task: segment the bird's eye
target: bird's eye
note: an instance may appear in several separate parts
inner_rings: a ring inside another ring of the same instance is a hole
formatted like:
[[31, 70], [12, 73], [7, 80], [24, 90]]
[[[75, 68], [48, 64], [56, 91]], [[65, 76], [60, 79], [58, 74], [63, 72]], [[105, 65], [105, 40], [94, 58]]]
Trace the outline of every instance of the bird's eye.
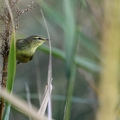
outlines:
[[39, 37], [38, 39], [41, 40], [43, 38]]

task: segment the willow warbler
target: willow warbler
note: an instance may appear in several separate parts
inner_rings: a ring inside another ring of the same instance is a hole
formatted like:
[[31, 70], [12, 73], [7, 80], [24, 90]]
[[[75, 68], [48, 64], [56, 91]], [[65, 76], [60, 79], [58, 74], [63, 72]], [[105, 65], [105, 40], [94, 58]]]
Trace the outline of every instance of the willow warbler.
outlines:
[[24, 39], [18, 39], [16, 42], [16, 58], [19, 64], [20, 63], [25, 63], [30, 61], [31, 60], [32, 60], [34, 54], [38, 46], [42, 45], [44, 42], [48, 40], [48, 39], [42, 36], [34, 35], [31, 36]]

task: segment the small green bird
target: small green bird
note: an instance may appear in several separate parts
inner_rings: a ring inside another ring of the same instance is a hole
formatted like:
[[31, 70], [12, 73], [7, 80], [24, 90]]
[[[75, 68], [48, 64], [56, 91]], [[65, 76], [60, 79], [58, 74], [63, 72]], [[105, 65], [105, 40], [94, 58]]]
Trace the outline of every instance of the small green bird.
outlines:
[[18, 62], [16, 63], [25, 63], [30, 61], [31, 60], [32, 60], [34, 54], [38, 46], [42, 45], [44, 42], [48, 40], [48, 39], [42, 36], [34, 35], [31, 36], [24, 39], [18, 39], [16, 42], [16, 58]]

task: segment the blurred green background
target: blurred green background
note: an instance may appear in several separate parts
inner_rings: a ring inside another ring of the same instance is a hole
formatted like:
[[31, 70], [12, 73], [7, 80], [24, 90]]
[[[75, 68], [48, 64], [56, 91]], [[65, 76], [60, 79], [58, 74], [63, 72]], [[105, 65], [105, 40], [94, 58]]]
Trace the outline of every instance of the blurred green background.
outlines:
[[[75, 72], [73, 79], [74, 79], [73, 90], [73, 95], [71, 105], [70, 120], [95, 120], [96, 110], [98, 105], [97, 96], [97, 89], [94, 84], [98, 82], [100, 70], [100, 66], [99, 62], [101, 59], [100, 51], [100, 47], [103, 46], [101, 39], [102, 12], [102, 6], [101, 0], [43, 0], [45, 1], [39, 0], [35, 0], [35, 4], [32, 5], [39, 5], [31, 10], [21, 15], [21, 17], [19, 20], [19, 26], [16, 32], [16, 38], [18, 39], [27, 37], [31, 35], [42, 35], [47, 37], [47, 33], [45, 27], [44, 21], [40, 11], [42, 8], [47, 23], [50, 34], [52, 46], [53, 53], [52, 60], [52, 75], [53, 79], [52, 104], [52, 112], [54, 120], [62, 120], [64, 115], [64, 111], [66, 96], [71, 76]], [[14, 93], [20, 96], [26, 100], [26, 95], [27, 93], [26, 88], [26, 84], [28, 86], [30, 91], [31, 97], [31, 103], [39, 108], [40, 104], [39, 103], [38, 92], [38, 88], [40, 94], [43, 95], [45, 87], [47, 83], [48, 70], [49, 54], [48, 47], [48, 43], [43, 44], [36, 52], [34, 56], [33, 60], [28, 63], [24, 64], [18, 64], [16, 74], [14, 88]], [[12, 108], [10, 116], [10, 120], [27, 120], [28, 118], [24, 116]], [[21, 1], [18, 0], [18, 5], [21, 10], [26, 8], [26, 7], [33, 2], [31, 0]]]

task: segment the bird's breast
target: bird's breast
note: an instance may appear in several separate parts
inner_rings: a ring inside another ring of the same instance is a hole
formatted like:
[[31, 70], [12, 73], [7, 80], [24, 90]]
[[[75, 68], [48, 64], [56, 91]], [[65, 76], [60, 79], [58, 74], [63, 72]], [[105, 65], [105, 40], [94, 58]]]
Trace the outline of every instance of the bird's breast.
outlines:
[[24, 63], [28, 62], [28, 61], [32, 60], [35, 50], [31, 50], [33, 51], [29, 50], [28, 51], [26, 50], [18, 50], [17, 49], [16, 54], [17, 61]]

